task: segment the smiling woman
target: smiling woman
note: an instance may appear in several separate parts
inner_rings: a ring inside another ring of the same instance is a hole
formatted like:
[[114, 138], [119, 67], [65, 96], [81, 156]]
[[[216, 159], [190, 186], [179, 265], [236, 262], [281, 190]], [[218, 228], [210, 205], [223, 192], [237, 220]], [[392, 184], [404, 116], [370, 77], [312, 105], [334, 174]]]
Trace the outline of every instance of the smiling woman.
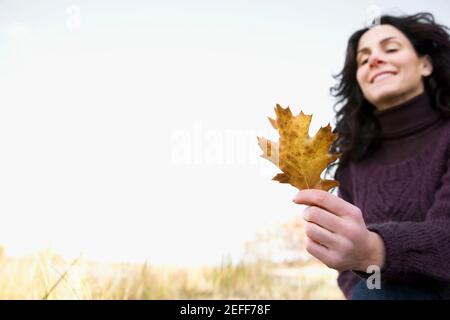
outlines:
[[[348, 299], [434, 299], [449, 298], [450, 275], [450, 159], [450, 39], [447, 27], [437, 24], [430, 13], [420, 13], [412, 16], [382, 16], [379, 25], [357, 31], [349, 39], [344, 69], [336, 78], [340, 81], [332, 90], [342, 108], [338, 111], [335, 131], [339, 136], [331, 148], [331, 152], [342, 153], [334, 176], [339, 182], [338, 197], [319, 190], [301, 191], [295, 199], [296, 203], [309, 205], [305, 212], [307, 243], [308, 251], [328, 266], [339, 271], [338, 284]], [[381, 288], [369, 289], [369, 271], [378, 266]]]
[[429, 55], [418, 56], [408, 38], [399, 30], [391, 25], [380, 25], [365, 33], [361, 38], [359, 42], [359, 47], [365, 47], [358, 50], [357, 59], [357, 80], [367, 100], [379, 110], [385, 110], [395, 105], [398, 105], [414, 97], [423, 92], [423, 83], [420, 78], [429, 76], [433, 70]]

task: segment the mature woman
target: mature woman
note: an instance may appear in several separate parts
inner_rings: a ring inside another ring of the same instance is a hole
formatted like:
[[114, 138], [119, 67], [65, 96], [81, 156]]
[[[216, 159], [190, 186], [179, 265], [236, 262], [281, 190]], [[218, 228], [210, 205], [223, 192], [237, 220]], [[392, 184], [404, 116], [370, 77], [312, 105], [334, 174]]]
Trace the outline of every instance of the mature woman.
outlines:
[[[347, 299], [437, 299], [448, 298], [450, 283], [450, 40], [448, 28], [436, 23], [433, 16], [427, 12], [409, 16], [382, 16], [379, 25], [357, 31], [349, 38], [344, 68], [336, 78], [339, 83], [331, 90], [341, 107], [336, 116], [336, 132], [339, 136], [330, 151], [342, 153], [335, 175], [340, 184], [337, 197], [330, 193], [318, 190], [301, 190], [294, 199], [295, 203], [308, 205], [304, 212], [308, 252], [330, 267], [339, 271], [338, 284]], [[371, 288], [367, 286], [369, 266], [378, 266], [380, 271], [381, 288]]]

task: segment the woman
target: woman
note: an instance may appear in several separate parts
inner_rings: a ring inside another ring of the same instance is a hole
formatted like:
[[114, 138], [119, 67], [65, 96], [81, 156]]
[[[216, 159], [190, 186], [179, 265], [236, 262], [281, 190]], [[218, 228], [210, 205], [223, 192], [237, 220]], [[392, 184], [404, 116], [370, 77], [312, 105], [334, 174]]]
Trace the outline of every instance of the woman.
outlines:
[[[331, 152], [342, 153], [335, 175], [340, 184], [337, 197], [321, 190], [302, 190], [294, 197], [294, 202], [310, 206], [303, 212], [306, 222], [307, 251], [328, 266], [339, 271], [338, 284], [347, 299], [447, 299], [450, 285], [450, 44], [448, 28], [435, 22], [433, 15], [425, 12], [410, 16], [382, 16], [379, 25], [355, 32], [349, 39], [345, 63], [342, 72], [335, 77], [339, 82], [331, 91], [343, 107], [337, 112], [335, 132], [340, 135], [331, 148]], [[372, 275], [368, 270], [372, 266], [378, 266], [380, 271], [381, 288], [370, 289], [366, 284]]]

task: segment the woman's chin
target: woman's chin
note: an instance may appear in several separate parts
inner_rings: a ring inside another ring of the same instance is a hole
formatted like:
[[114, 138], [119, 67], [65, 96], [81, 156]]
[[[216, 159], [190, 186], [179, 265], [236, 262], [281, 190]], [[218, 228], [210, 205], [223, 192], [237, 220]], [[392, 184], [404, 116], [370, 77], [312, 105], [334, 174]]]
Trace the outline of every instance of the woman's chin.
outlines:
[[381, 106], [388, 105], [394, 103], [397, 99], [399, 95], [398, 96], [398, 91], [392, 90], [387, 90], [383, 92], [378, 92], [372, 96], [371, 103], [376, 106]]

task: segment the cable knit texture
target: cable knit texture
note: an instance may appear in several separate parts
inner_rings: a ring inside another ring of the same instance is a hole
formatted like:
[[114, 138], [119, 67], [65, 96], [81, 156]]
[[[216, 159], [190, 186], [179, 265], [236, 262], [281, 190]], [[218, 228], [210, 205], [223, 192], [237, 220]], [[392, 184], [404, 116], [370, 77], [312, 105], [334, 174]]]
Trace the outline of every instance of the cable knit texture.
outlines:
[[[339, 181], [338, 196], [361, 209], [368, 229], [378, 233], [384, 241], [386, 250], [386, 264], [381, 275], [381, 280], [415, 284], [424, 283], [431, 284], [435, 282], [440, 285], [450, 282], [450, 120], [440, 116], [439, 112], [432, 107], [428, 95], [424, 93], [402, 104], [387, 110], [374, 112], [382, 128], [382, 142], [374, 154], [359, 162], [350, 162], [342, 171]], [[349, 270], [339, 273], [338, 284], [347, 298], [351, 297], [352, 290], [357, 282], [369, 275]]]

